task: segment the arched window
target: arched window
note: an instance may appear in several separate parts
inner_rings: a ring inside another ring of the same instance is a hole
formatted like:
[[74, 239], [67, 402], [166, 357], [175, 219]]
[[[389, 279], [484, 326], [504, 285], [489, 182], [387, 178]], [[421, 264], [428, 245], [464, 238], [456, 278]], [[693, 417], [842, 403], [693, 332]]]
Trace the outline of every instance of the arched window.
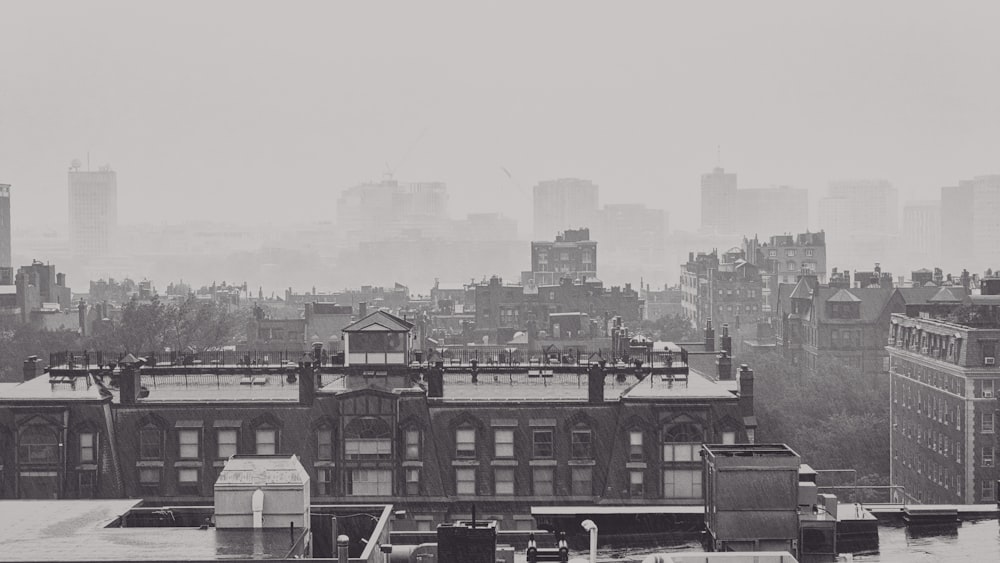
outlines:
[[591, 430], [586, 426], [582, 424], [576, 424], [571, 431], [571, 454], [573, 459], [593, 459], [593, 454], [592, 443], [593, 443]]
[[345, 458], [349, 460], [388, 460], [392, 458], [392, 431], [390, 425], [380, 418], [374, 417], [365, 417], [352, 420], [344, 429]]
[[140, 460], [159, 460], [163, 459], [163, 453], [164, 435], [162, 429], [158, 426], [152, 423], [148, 423], [140, 428], [139, 437]]
[[668, 426], [663, 435], [663, 462], [685, 462], [696, 461], [703, 439], [704, 434], [701, 426], [690, 422], [685, 422]]
[[59, 463], [59, 448], [58, 437], [54, 429], [45, 425], [34, 424], [26, 427], [20, 432], [18, 453], [20, 463], [38, 464]]
[[322, 424], [315, 429], [316, 447], [316, 459], [320, 461], [333, 461], [333, 428], [328, 424]]

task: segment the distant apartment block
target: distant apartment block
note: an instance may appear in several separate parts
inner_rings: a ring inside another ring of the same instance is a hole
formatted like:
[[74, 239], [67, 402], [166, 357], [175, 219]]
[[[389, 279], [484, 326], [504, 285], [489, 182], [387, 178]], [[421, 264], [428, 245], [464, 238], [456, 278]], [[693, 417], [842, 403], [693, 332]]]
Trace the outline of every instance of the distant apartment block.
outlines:
[[748, 236], [770, 232], [800, 232], [808, 229], [808, 190], [783, 186], [771, 188], [738, 189], [736, 173], [727, 173], [722, 167], [715, 167], [713, 171], [702, 175], [701, 184], [701, 223], [703, 231], [709, 232], [739, 234]]
[[668, 270], [671, 266], [666, 250], [668, 227], [668, 215], [666, 211], [638, 204], [607, 204], [599, 211], [596, 226], [592, 231], [602, 248], [602, 275], [604, 280], [666, 280]]
[[998, 394], [1000, 390], [1000, 369], [997, 362], [1000, 338], [1000, 278], [983, 279], [981, 294], [966, 295], [961, 287], [935, 287], [936, 294], [924, 303], [906, 306], [905, 312], [893, 314], [887, 339], [890, 368], [891, 473], [894, 485], [902, 487], [895, 494], [894, 502], [937, 504], [995, 504], [997, 499], [997, 450]]
[[65, 326], [67, 321], [76, 322], [76, 328], [80, 328], [76, 316], [64, 318], [63, 312], [71, 308], [71, 291], [66, 285], [66, 274], [57, 273], [55, 266], [35, 261], [31, 265], [19, 268], [15, 281], [16, 287], [17, 305], [20, 315], [20, 322], [31, 323], [38, 328], [47, 329], [72, 328], [72, 326]]
[[900, 240], [900, 251], [910, 264], [927, 263], [939, 264], [941, 257], [942, 219], [940, 201], [911, 201], [903, 206], [902, 233]]
[[1000, 237], [1000, 175], [987, 175], [959, 182], [958, 186], [941, 188], [941, 231], [942, 259], [945, 270], [956, 271], [964, 267], [976, 271], [1000, 267], [1000, 247], [997, 243]]
[[0, 184], [0, 286], [5, 285], [11, 285], [13, 280], [12, 268], [11, 225], [10, 184]]
[[887, 181], [883, 180], [836, 181], [829, 185], [827, 196], [819, 201], [819, 227], [826, 232], [826, 241], [829, 246], [831, 262], [852, 265], [867, 264], [883, 260], [892, 255], [891, 251], [899, 229], [898, 190]]
[[337, 219], [338, 231], [342, 233], [342, 240], [335, 242], [356, 244], [363, 242], [379, 241], [401, 237], [431, 237], [444, 235], [449, 228], [447, 212], [448, 194], [446, 184], [439, 182], [402, 183], [392, 178], [387, 178], [379, 182], [364, 183], [342, 191], [337, 201]]
[[522, 284], [553, 285], [558, 283], [562, 277], [581, 282], [597, 277], [597, 241], [590, 240], [590, 230], [586, 228], [573, 230], [568, 230], [557, 235], [554, 241], [535, 241], [531, 243], [531, 271], [522, 273]]
[[764, 317], [764, 286], [759, 267], [747, 262], [744, 250], [734, 247], [720, 256], [714, 249], [711, 253], [690, 254], [681, 276], [682, 306], [685, 315], [693, 327], [704, 326], [710, 321], [717, 327], [728, 324], [733, 335], [733, 341], [737, 343], [734, 353], [738, 353], [745, 336], [756, 333], [757, 323]]
[[101, 166], [98, 171], [80, 171], [80, 162], [75, 160], [68, 173], [69, 193], [69, 231], [71, 252], [76, 259], [86, 261], [110, 255], [114, 247], [116, 230], [118, 225], [117, 192], [117, 174], [108, 166]]
[[555, 233], [567, 230], [593, 227], [597, 217], [599, 189], [597, 185], [588, 180], [572, 178], [561, 178], [561, 179], [542, 181], [533, 188], [534, 238], [545, 239]]

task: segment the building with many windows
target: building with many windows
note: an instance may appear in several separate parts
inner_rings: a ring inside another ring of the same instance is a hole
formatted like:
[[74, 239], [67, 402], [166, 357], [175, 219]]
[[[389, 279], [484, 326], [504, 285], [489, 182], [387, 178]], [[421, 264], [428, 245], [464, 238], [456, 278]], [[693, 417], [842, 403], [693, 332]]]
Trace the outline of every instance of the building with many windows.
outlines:
[[395, 336], [405, 341], [406, 322], [380, 311], [346, 328], [351, 366], [309, 364], [278, 368], [214, 365], [175, 367], [123, 363], [113, 369], [71, 360], [42, 374], [38, 359], [25, 362], [25, 382], [0, 386], [0, 498], [142, 498], [155, 503], [202, 503], [213, 495], [213, 484], [229, 458], [239, 454], [296, 454], [309, 473], [314, 503], [391, 501], [414, 515], [409, 526], [430, 530], [432, 523], [464, 517], [477, 505], [482, 517], [500, 517], [510, 527], [531, 526], [530, 505], [619, 503], [643, 505], [702, 504], [702, 463], [698, 454], [702, 443], [752, 443], [754, 439], [753, 371], [743, 365], [735, 375], [726, 360], [712, 373], [698, 373], [680, 360], [688, 355], [652, 355], [643, 370], [594, 364], [554, 367], [407, 364], [369, 353], [366, 360], [357, 354], [391, 346]]
[[72, 253], [77, 260], [88, 262], [96, 258], [105, 257], [112, 253], [117, 226], [117, 173], [108, 166], [103, 166], [97, 171], [80, 171], [80, 161], [74, 160], [68, 174], [69, 194], [69, 236]]
[[598, 212], [599, 188], [595, 183], [589, 180], [573, 178], [562, 178], [543, 181], [533, 187], [533, 208], [534, 238], [539, 239], [550, 237], [554, 233], [572, 229], [590, 228], [595, 226]]
[[942, 287], [927, 303], [906, 307], [906, 313], [893, 314], [887, 348], [890, 360], [891, 484], [899, 486], [895, 501], [940, 504], [996, 503], [998, 395], [1000, 391], [1000, 368], [997, 364], [997, 355], [1000, 350], [1000, 279], [984, 279], [982, 294], [966, 296], [954, 287]]
[[565, 278], [580, 282], [597, 278], [597, 241], [591, 240], [589, 227], [559, 233], [553, 241], [532, 241], [531, 246], [531, 271], [522, 273], [522, 284], [551, 285], [559, 283], [560, 279]]
[[740, 352], [744, 337], [756, 333], [756, 328], [764, 313], [764, 287], [760, 268], [747, 261], [745, 251], [735, 247], [719, 256], [718, 252], [691, 254], [681, 276], [682, 304], [685, 315], [694, 327], [703, 326], [711, 320], [718, 326], [728, 324], [737, 344], [736, 354]]

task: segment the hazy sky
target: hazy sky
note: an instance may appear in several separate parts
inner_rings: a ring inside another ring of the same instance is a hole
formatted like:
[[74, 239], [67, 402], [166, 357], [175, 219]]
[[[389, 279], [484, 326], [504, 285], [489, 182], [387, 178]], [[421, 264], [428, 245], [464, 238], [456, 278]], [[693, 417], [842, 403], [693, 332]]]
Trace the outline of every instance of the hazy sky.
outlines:
[[530, 223], [529, 191], [537, 180], [563, 176], [586, 177], [600, 184], [602, 202], [640, 201], [669, 209], [674, 227], [697, 227], [699, 175], [713, 167], [720, 144], [724, 166], [739, 172], [741, 188], [787, 184], [820, 192], [831, 178], [884, 176], [901, 189], [901, 199], [934, 197], [939, 187], [973, 175], [1000, 172], [1000, 3], [880, 2], [603, 2], [279, 2], [0, 2], [0, 183], [13, 183], [16, 226], [29, 221], [66, 222], [66, 166], [90, 151], [92, 167], [109, 162], [119, 173], [120, 216], [124, 222], [172, 222], [221, 214], [230, 218], [294, 220], [332, 216], [337, 192], [361, 181], [380, 178], [389, 163], [400, 180], [440, 180], [449, 183], [453, 213], [499, 209]]

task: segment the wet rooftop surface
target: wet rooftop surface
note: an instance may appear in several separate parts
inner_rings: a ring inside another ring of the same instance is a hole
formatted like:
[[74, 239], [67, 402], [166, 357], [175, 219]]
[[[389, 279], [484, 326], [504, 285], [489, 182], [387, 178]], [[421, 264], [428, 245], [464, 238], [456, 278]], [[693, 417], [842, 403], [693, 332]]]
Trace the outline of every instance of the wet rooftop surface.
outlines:
[[0, 501], [0, 561], [75, 561], [108, 560], [134, 561], [149, 560], [231, 559], [235, 558], [252, 559], [283, 558], [292, 548], [288, 529], [262, 530], [226, 530], [187, 528], [108, 528], [104, 527], [141, 502], [136, 500], [69, 500], [39, 501]]

